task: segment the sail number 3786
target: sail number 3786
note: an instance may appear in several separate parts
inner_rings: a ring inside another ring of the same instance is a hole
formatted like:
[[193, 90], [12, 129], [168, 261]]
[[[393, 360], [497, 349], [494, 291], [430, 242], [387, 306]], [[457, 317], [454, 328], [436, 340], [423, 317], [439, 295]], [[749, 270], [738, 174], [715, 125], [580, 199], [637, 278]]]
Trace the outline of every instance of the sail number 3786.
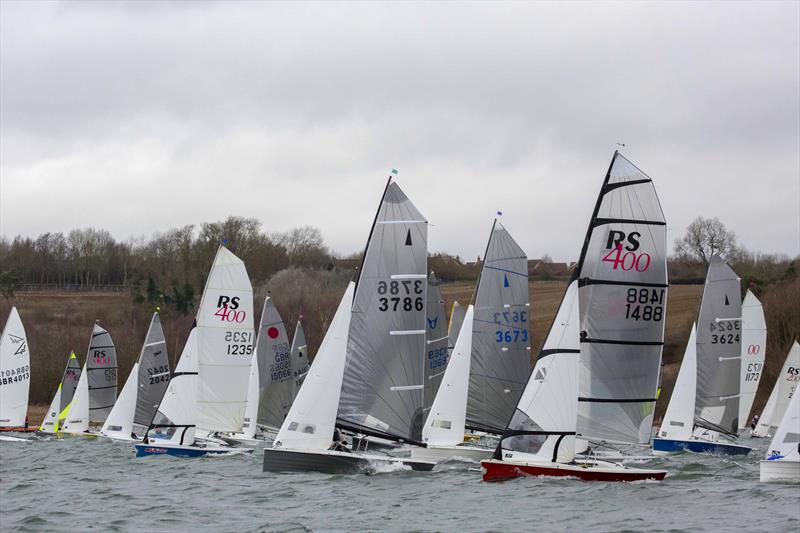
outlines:
[[378, 299], [379, 303], [378, 310], [382, 312], [402, 310], [408, 312], [413, 310], [420, 311], [424, 310], [424, 300], [422, 295], [424, 292], [424, 284], [423, 280], [404, 280], [398, 281], [394, 280], [390, 282], [379, 281], [377, 285], [377, 291], [380, 296]]

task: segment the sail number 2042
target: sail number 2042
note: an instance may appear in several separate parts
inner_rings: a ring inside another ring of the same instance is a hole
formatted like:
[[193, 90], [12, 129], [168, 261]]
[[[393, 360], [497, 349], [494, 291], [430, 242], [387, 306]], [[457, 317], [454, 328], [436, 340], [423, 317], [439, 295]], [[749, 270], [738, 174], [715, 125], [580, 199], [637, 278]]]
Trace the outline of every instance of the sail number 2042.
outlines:
[[625, 318], [640, 321], [661, 321], [663, 317], [663, 312], [665, 289], [635, 288], [629, 288], [627, 291], [627, 303], [625, 307]]

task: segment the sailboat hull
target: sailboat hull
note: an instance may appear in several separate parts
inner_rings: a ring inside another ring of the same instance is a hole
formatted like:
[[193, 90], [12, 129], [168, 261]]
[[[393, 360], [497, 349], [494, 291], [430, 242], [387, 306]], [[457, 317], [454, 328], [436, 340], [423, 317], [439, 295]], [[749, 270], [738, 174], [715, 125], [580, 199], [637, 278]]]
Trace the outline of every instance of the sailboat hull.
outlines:
[[16, 427], [0, 426], [0, 432], [17, 432], [22, 433], [29, 432], [33, 432], [37, 431], [37, 427]]
[[672, 453], [678, 453], [687, 451], [695, 453], [703, 453], [719, 455], [747, 455], [753, 449], [748, 447], [731, 443], [705, 441], [698, 439], [681, 440], [671, 439], [653, 438], [653, 450], [655, 455], [662, 455]]
[[557, 477], [572, 477], [586, 481], [625, 482], [647, 480], [663, 480], [668, 472], [661, 470], [652, 470], [629, 468], [619, 464], [604, 462], [564, 464], [554, 462], [540, 464], [493, 460], [482, 460], [483, 481], [502, 481], [515, 478], [532, 476]]
[[764, 460], [760, 461], [760, 482], [783, 482], [800, 483], [800, 461], [793, 461], [782, 459], [784, 460]]
[[137, 457], [157, 455], [167, 455], [179, 457], [199, 457], [209, 455], [217, 455], [235, 453], [245, 453], [252, 452], [252, 449], [233, 449], [229, 447], [211, 446], [203, 447], [175, 445], [151, 444], [137, 443], [135, 445]]
[[422, 471], [430, 471], [435, 466], [435, 462], [375, 455], [367, 455], [329, 450], [323, 451], [312, 451], [270, 448], [265, 448], [264, 453], [263, 472], [317, 472], [333, 474], [347, 474], [368, 473], [383, 466], [401, 465], [408, 466], [413, 470]]
[[416, 459], [436, 462], [447, 461], [466, 461], [477, 462], [482, 460], [491, 458], [494, 452], [494, 449], [472, 446], [429, 446], [425, 447], [413, 447], [411, 450], [411, 458]]

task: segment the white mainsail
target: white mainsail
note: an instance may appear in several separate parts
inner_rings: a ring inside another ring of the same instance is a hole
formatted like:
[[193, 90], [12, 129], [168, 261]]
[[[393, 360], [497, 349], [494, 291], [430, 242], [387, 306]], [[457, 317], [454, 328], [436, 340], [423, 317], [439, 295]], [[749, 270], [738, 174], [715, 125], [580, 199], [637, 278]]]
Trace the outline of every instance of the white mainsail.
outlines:
[[692, 435], [694, 427], [695, 402], [696, 394], [697, 368], [696, 324], [693, 324], [690, 336], [668, 406], [659, 431], [659, 437], [667, 439], [680, 440], [688, 440]]
[[308, 371], [309, 367], [307, 344], [301, 321], [298, 319], [291, 347], [291, 366], [293, 379], [292, 402], [297, 395]]
[[74, 397], [72, 401], [61, 431], [65, 433], [76, 434], [87, 432], [89, 428], [90, 407], [89, 386], [89, 379], [87, 369], [85, 364], [82, 371], [76, 388]]
[[740, 432], [749, 425], [751, 410], [762, 374], [765, 358], [767, 329], [763, 309], [760, 302], [751, 291], [748, 289], [742, 305], [741, 364], [740, 375], [740, 392], [738, 426]]
[[148, 427], [156, 412], [170, 379], [170, 365], [165, 338], [158, 313], [154, 313], [138, 359], [138, 382], [135, 413], [133, 421], [135, 430]]
[[800, 394], [793, 394], [789, 402], [786, 410], [779, 424], [769, 447], [766, 453], [766, 460], [783, 460], [796, 462], [800, 461]]
[[502, 437], [498, 451], [502, 454], [496, 459], [513, 459], [518, 456], [532, 456], [539, 461], [569, 463], [574, 459], [578, 401], [578, 366], [580, 349], [578, 281], [572, 281], [568, 287], [538, 358], [510, 422]]
[[355, 284], [350, 282], [344, 294], [326, 334], [302, 385], [277, 436], [273, 447], [321, 451], [329, 449], [332, 442], [344, 371]]
[[422, 439], [427, 445], [454, 446], [463, 443], [464, 438], [472, 346], [472, 334], [474, 309], [471, 304], [467, 310], [453, 351], [422, 431]]
[[197, 427], [209, 432], [238, 432], [242, 430], [254, 344], [252, 287], [244, 263], [224, 246], [220, 246], [218, 250], [207, 281], [196, 317], [196, 332], [198, 376], [197, 393]]
[[132, 440], [133, 426], [137, 400], [138, 372], [139, 366], [137, 361], [134, 366], [125, 383], [122, 390], [113, 407], [102, 427], [100, 433], [105, 436], [112, 438], [124, 440]]
[[294, 382], [291, 366], [291, 353], [285, 326], [281, 317], [271, 297], [267, 295], [265, 299], [257, 334], [255, 355], [258, 359], [259, 385], [258, 424], [271, 428], [277, 428], [281, 427], [292, 401]]
[[577, 433], [586, 440], [649, 444], [661, 363], [667, 298], [666, 223], [652, 179], [616, 151], [596, 203], [573, 279], [578, 281], [581, 319], [580, 329], [581, 341]]
[[20, 427], [25, 424], [28, 402], [30, 379], [30, 358], [25, 331], [16, 307], [12, 307], [0, 338], [0, 427]]
[[194, 443], [197, 414], [198, 366], [198, 333], [197, 328], [193, 328], [189, 335], [179, 360], [157, 412], [150, 426], [144, 441], [152, 444], [165, 443], [188, 446]]
[[763, 437], [774, 431], [782, 418], [790, 399], [800, 380], [800, 345], [796, 340], [791, 348], [760, 418], [756, 428], [752, 433], [756, 436]]
[[255, 435], [257, 423], [256, 422], [259, 404], [259, 383], [258, 358], [254, 355], [252, 358], [248, 386], [247, 400], [242, 430], [241, 434], [237, 434], [246, 439], [253, 439]]

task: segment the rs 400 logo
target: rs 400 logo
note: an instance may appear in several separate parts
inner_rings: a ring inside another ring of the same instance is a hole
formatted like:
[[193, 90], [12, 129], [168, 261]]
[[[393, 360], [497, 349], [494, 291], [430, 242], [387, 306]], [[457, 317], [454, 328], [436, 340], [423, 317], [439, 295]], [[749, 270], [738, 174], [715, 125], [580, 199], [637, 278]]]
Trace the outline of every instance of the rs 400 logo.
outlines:
[[639, 252], [641, 233], [635, 231], [626, 234], [625, 232], [617, 230], [609, 230], [606, 242], [605, 250], [609, 250], [604, 256], [601, 261], [611, 263], [613, 270], [632, 271], [643, 272], [647, 271], [651, 263], [651, 256], [645, 252]]
[[220, 295], [217, 304], [217, 310], [213, 315], [219, 317], [221, 321], [240, 323], [244, 321], [246, 317], [246, 311], [238, 309], [240, 304], [239, 297], [231, 297], [224, 295]]

